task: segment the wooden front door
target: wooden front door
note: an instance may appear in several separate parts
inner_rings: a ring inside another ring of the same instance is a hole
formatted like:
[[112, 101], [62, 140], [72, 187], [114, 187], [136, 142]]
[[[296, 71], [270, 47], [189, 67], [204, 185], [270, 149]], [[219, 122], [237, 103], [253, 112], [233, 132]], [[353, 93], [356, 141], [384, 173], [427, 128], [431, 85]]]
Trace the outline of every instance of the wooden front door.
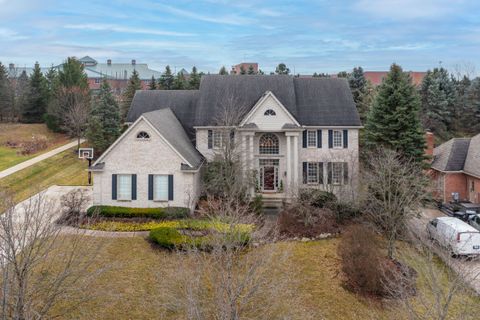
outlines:
[[264, 191], [275, 191], [275, 167], [273, 166], [266, 166], [264, 167], [263, 168], [263, 187]]

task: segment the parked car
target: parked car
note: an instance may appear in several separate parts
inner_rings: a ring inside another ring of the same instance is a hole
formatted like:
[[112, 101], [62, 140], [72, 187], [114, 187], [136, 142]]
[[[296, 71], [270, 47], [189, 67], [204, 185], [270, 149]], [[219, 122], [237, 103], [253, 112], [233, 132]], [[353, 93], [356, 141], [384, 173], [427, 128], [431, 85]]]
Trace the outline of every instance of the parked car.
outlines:
[[439, 209], [446, 214], [450, 216], [456, 217], [464, 221], [468, 221], [468, 216], [474, 214], [480, 214], [480, 204], [475, 204], [468, 202], [451, 202], [449, 203], [444, 203], [440, 205]]
[[467, 220], [468, 224], [469, 224], [478, 230], [480, 230], [480, 215], [478, 214], [472, 214], [470, 215], [469, 215]]
[[453, 217], [440, 217], [432, 220], [427, 224], [427, 231], [430, 237], [439, 243], [443, 247], [448, 249], [453, 256], [463, 256], [480, 255], [480, 231], [465, 222]]

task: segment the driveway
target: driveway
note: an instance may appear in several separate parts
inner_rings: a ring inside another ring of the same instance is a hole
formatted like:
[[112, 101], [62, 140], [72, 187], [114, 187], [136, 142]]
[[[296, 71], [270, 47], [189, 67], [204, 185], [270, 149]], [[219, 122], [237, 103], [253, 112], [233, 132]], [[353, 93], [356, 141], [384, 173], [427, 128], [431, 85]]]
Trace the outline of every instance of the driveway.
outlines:
[[[457, 259], [447, 259], [443, 261], [456, 272], [461, 274], [465, 279], [472, 289], [475, 290], [478, 295], [480, 295], [480, 257], [473, 260]], [[426, 235], [426, 226], [428, 222], [434, 218], [439, 217], [446, 216], [440, 210], [426, 208], [422, 210], [421, 218], [417, 218], [412, 220], [411, 227], [419, 234], [424, 236], [420, 239], [429, 239]], [[443, 250], [443, 249], [437, 246], [438, 250]]]

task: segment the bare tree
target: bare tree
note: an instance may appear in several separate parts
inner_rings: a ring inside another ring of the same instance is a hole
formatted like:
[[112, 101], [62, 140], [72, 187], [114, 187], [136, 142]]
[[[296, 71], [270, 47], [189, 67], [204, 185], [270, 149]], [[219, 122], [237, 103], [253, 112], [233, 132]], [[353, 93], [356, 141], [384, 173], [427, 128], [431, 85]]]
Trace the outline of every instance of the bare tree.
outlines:
[[84, 134], [87, 124], [90, 104], [88, 93], [87, 91], [79, 87], [65, 88], [62, 87], [57, 94], [58, 104], [65, 106], [65, 110], [62, 115], [63, 119], [63, 128], [72, 136], [77, 137], [78, 144], [77, 149], [80, 148], [80, 139]]
[[393, 151], [386, 149], [377, 149], [369, 155], [370, 160], [368, 167], [365, 171], [363, 183], [366, 187], [365, 202], [366, 212], [383, 233], [388, 242], [388, 257], [393, 259], [395, 252], [395, 245], [398, 238], [405, 229], [406, 224], [410, 219], [418, 214], [421, 203], [427, 196], [426, 188], [428, 181], [421, 167], [416, 163], [401, 158], [399, 154]]
[[74, 232], [68, 236], [62, 236], [60, 226], [55, 223], [56, 217], [54, 203], [46, 198], [44, 193], [40, 193], [20, 206], [14, 204], [11, 197], [2, 192], [2, 207], [7, 208], [4, 214], [0, 216], [0, 264], [2, 275], [0, 296], [1, 300], [0, 316], [4, 319], [40, 319], [58, 316], [68, 313], [72, 309], [62, 308], [62, 314], [52, 314], [54, 307], [61, 303], [68, 301], [71, 308], [78, 307], [81, 302], [89, 298], [88, 286], [91, 282], [103, 269], [99, 268], [92, 272], [90, 268], [100, 248], [100, 242], [84, 237], [82, 231]]

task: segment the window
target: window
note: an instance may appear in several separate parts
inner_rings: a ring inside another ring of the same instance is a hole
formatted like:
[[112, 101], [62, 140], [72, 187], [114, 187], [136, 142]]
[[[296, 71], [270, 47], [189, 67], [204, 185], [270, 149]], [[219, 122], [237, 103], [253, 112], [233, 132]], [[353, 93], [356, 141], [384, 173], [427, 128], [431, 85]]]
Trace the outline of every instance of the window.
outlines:
[[474, 180], [471, 180], [470, 192], [474, 192], [475, 190], [475, 184]]
[[117, 200], [131, 200], [132, 198], [132, 175], [127, 175], [123, 174], [117, 176], [117, 181], [118, 179], [117, 186]]
[[166, 175], [155, 175], [154, 178], [154, 185], [153, 189], [154, 193], [154, 200], [159, 201], [168, 201], [168, 176]]
[[144, 131], [142, 131], [137, 134], [137, 139], [142, 140], [148, 140], [150, 137], [148, 133]]
[[270, 109], [269, 109], [264, 112], [264, 116], [276, 116], [276, 112], [274, 110]]
[[218, 149], [220, 149], [223, 145], [223, 135], [221, 131], [213, 131], [213, 148]]
[[338, 185], [342, 184], [343, 169], [343, 165], [345, 165], [341, 162], [333, 162], [332, 165], [332, 184]]
[[96, 78], [95, 79], [95, 84], [99, 84], [101, 81], [100, 80], [102, 79]]
[[311, 130], [307, 131], [307, 147], [312, 147], [316, 148], [317, 146], [317, 131], [314, 131]]
[[307, 163], [307, 183], [310, 184], [318, 184], [319, 180], [319, 170], [318, 165], [320, 164], [311, 162], [309, 163]]
[[343, 146], [343, 138], [342, 131], [338, 130], [334, 130], [333, 133], [333, 147], [336, 148], [342, 148]]
[[262, 154], [279, 154], [279, 140], [277, 136], [273, 134], [269, 133], [268, 133], [261, 136], [259, 142], [259, 153]]

